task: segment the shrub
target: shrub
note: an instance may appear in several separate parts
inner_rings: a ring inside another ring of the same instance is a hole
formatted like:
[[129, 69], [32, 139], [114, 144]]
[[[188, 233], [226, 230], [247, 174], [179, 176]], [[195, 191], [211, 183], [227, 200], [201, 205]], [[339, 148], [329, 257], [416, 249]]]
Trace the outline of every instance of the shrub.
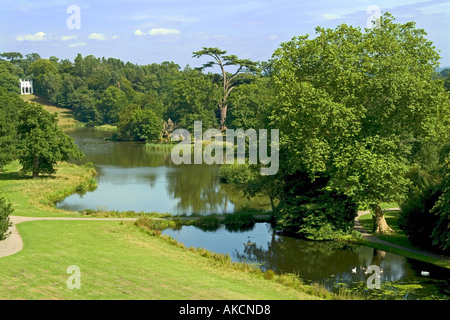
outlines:
[[14, 211], [11, 204], [7, 202], [4, 198], [4, 197], [0, 196], [0, 241], [4, 240], [8, 238], [10, 234], [9, 229], [12, 225], [11, 221], [10, 220], [10, 216]]
[[243, 184], [248, 182], [252, 177], [252, 172], [249, 165], [245, 164], [225, 164], [220, 167], [219, 174], [220, 178], [223, 182], [235, 184]]
[[220, 227], [220, 223], [219, 218], [215, 215], [206, 215], [208, 216], [203, 216], [193, 222], [193, 225], [204, 231], [215, 231]]
[[435, 215], [431, 210], [443, 192], [439, 186], [429, 186], [426, 190], [414, 194], [407, 198], [401, 205], [402, 211], [399, 220], [399, 227], [404, 230], [412, 244], [422, 248], [431, 249], [433, 245], [431, 235], [439, 220], [439, 216]]
[[253, 227], [256, 222], [256, 220], [253, 214], [251, 213], [246, 213], [239, 212], [235, 213], [226, 215], [223, 221], [223, 223], [227, 228], [228, 229], [237, 229], [244, 228]]

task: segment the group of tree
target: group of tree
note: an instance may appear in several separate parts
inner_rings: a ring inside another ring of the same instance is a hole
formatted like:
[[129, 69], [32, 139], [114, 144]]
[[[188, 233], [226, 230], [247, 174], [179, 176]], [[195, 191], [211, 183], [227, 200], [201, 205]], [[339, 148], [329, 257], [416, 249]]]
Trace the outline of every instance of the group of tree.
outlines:
[[38, 104], [25, 102], [17, 93], [9, 92], [0, 86], [0, 170], [7, 164], [14, 160], [18, 160], [22, 167], [23, 173], [30, 173], [34, 179], [41, 174], [53, 174], [55, 171], [55, 165], [60, 161], [66, 161], [72, 158], [80, 158], [83, 156], [74, 142], [73, 138], [64, 133], [58, 125], [58, 120], [56, 114], [51, 114]]
[[[316, 37], [299, 36], [281, 44], [269, 61], [257, 63], [237, 57], [217, 48], [205, 48], [192, 54], [196, 58], [207, 56], [213, 59], [197, 69], [187, 66], [183, 69], [171, 61], [159, 64], [137, 65], [116, 59], [77, 55], [73, 62], [56, 58], [38, 59], [36, 55], [2, 54], [6, 61], [0, 61], [0, 73], [7, 74], [0, 84], [9, 91], [17, 77], [32, 77], [35, 81], [37, 94], [60, 106], [72, 109], [77, 119], [93, 125], [114, 124], [119, 127], [114, 137], [119, 140], [161, 140], [165, 121], [171, 121], [177, 126], [192, 130], [194, 121], [201, 120], [204, 128], [239, 128], [248, 129], [271, 128], [280, 130], [279, 171], [275, 176], [260, 176], [258, 166], [249, 166], [250, 173], [237, 169], [246, 178], [241, 182], [250, 196], [259, 193], [269, 196], [279, 227], [288, 232], [312, 239], [328, 239], [353, 231], [353, 222], [358, 209], [371, 209], [375, 233], [392, 232], [385, 220], [380, 204], [396, 202], [405, 207], [414, 199], [422, 199], [429, 188], [434, 187], [433, 199], [427, 206], [427, 214], [409, 219], [405, 209], [402, 227], [411, 229], [414, 224], [421, 224], [433, 214], [429, 236], [434, 244], [442, 249], [449, 249], [449, 204], [448, 143], [450, 137], [449, 70], [436, 74], [440, 58], [438, 52], [422, 29], [417, 29], [413, 22], [398, 24], [388, 12], [381, 17], [377, 27], [363, 29], [343, 24], [334, 29], [316, 28]], [[204, 72], [214, 65], [220, 69], [220, 73]]]
[[[246, 59], [240, 59], [233, 55], [226, 55], [226, 51], [215, 48], [206, 48], [193, 54], [197, 57], [207, 55], [218, 59], [216, 63], [221, 66], [222, 76], [212, 73], [204, 73], [202, 68], [192, 68], [187, 65], [184, 69], [172, 62], [164, 62], [160, 64], [138, 65], [112, 58], [97, 58], [91, 55], [83, 57], [79, 53], [73, 61], [51, 57], [47, 59], [40, 58], [38, 54], [23, 55], [16, 52], [1, 53], [0, 70], [1, 77], [0, 85], [10, 91], [18, 92], [18, 78], [29, 78], [34, 80], [34, 92], [39, 96], [58, 106], [71, 109], [76, 119], [88, 125], [117, 125], [118, 129], [114, 138], [121, 140], [161, 140], [165, 122], [172, 121], [177, 126], [192, 130], [195, 119], [203, 121], [204, 127], [215, 128], [220, 123], [221, 128], [241, 122], [250, 122], [257, 116], [253, 109], [248, 110], [248, 114], [241, 111], [249, 107], [240, 108], [239, 96], [245, 100], [246, 94], [256, 94], [263, 89], [254, 86], [254, 82], [259, 80], [257, 63]], [[242, 92], [235, 92], [232, 99], [229, 93], [238, 86], [242, 86]], [[238, 68], [232, 73], [227, 72], [229, 67]], [[213, 66], [212, 62], [203, 67]], [[230, 117], [227, 119], [227, 109]]]
[[[407, 218], [408, 211], [403, 209], [401, 224], [408, 235], [415, 234], [420, 242], [432, 243], [439, 250], [448, 250], [450, 246], [449, 177], [448, 173], [450, 126], [450, 102], [444, 76], [436, 73], [440, 58], [436, 49], [426, 37], [425, 30], [417, 29], [413, 22], [400, 24], [387, 12], [381, 17], [379, 27], [364, 30], [343, 24], [334, 29], [316, 28], [316, 36], [312, 39], [307, 36], [300, 36], [282, 44], [275, 52], [271, 61], [271, 83], [274, 93], [268, 126], [280, 129], [280, 170], [276, 176], [261, 176], [254, 173], [245, 185], [248, 194], [263, 193], [269, 195], [277, 213], [277, 223], [283, 230], [312, 239], [330, 239], [350, 230], [358, 210], [371, 209], [375, 234], [394, 232], [387, 224], [381, 207], [381, 203], [397, 203], [406, 208], [411, 199], [426, 199], [428, 203], [423, 213]], [[423, 196], [427, 189], [433, 188], [433, 198]], [[430, 226], [424, 234], [418, 231], [426, 225]], [[412, 206], [414, 212], [418, 211], [417, 201]]]

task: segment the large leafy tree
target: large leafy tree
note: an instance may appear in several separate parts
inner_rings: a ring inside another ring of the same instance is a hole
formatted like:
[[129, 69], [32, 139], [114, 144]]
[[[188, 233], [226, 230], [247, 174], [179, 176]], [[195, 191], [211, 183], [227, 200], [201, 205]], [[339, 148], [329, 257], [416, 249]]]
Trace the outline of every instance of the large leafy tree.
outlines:
[[66, 161], [72, 158], [79, 159], [83, 156], [71, 137], [62, 132], [62, 130], [58, 125], [58, 120], [56, 114], [51, 114], [45, 110], [41, 105], [33, 103], [26, 103], [19, 112], [19, 123], [18, 127], [19, 149], [18, 158], [22, 166], [22, 171], [27, 172], [31, 172], [34, 179], [41, 174], [51, 174], [55, 172], [55, 165], [60, 161]]
[[217, 107], [217, 102], [220, 98], [220, 94], [208, 76], [203, 74], [197, 70], [186, 67], [178, 79], [172, 81], [170, 91], [170, 102], [165, 113], [165, 119], [171, 119], [179, 126], [188, 130], [193, 130], [194, 126], [194, 121], [202, 121], [204, 129], [217, 127], [217, 123], [215, 111]]
[[126, 94], [117, 87], [110, 86], [103, 92], [100, 99], [97, 103], [97, 109], [100, 113], [101, 119], [104, 124], [114, 124], [118, 122], [119, 118], [119, 114], [123, 108], [127, 105]]
[[388, 12], [381, 17], [379, 27], [364, 30], [343, 24], [334, 29], [316, 28], [317, 35], [313, 40], [306, 36], [297, 37], [283, 44], [274, 54], [274, 75], [277, 103], [272, 115], [273, 125], [281, 130], [281, 148], [285, 148], [290, 154], [285, 165], [290, 171], [307, 171], [311, 179], [324, 174], [330, 177], [326, 189], [341, 192], [355, 199], [359, 204], [372, 210], [375, 232], [383, 233], [391, 231], [384, 218], [380, 204], [384, 202], [400, 201], [409, 183], [406, 174], [421, 145], [433, 144], [438, 145], [449, 138], [449, 101], [441, 83], [432, 79], [440, 57], [431, 42], [425, 38], [425, 30], [416, 29], [414, 23], [397, 24]]
[[[226, 121], [228, 106], [228, 99], [232, 91], [237, 86], [237, 76], [242, 73], [247, 72], [254, 72], [258, 70], [257, 63], [247, 59], [241, 59], [234, 55], [226, 55], [227, 51], [219, 49], [220, 48], [203, 47], [201, 51], [193, 52], [193, 56], [199, 58], [203, 56], [208, 56], [214, 59], [204, 64], [200, 69], [210, 68], [216, 65], [220, 68], [222, 75], [222, 79], [221, 98], [219, 102], [220, 120], [220, 130], [226, 130]], [[236, 69], [233, 73], [229, 73], [224, 69], [230, 66], [234, 67]]]
[[18, 143], [17, 136], [18, 112], [24, 104], [18, 95], [7, 92], [6, 90], [0, 87], [0, 170], [5, 165], [15, 159], [17, 155], [17, 147]]

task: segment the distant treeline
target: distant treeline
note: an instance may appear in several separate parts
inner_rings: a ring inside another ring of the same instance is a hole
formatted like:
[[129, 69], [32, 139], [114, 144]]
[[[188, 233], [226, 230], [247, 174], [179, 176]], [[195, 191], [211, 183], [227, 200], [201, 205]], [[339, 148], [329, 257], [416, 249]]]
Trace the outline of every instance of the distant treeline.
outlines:
[[[173, 62], [164, 62], [160, 64], [139, 65], [113, 58], [100, 58], [90, 55], [83, 57], [79, 53], [73, 61], [52, 56], [48, 59], [43, 59], [36, 53], [24, 55], [16, 51], [0, 54], [0, 85], [10, 91], [19, 92], [19, 79], [33, 79], [35, 94], [58, 106], [71, 109], [77, 120], [92, 126], [105, 124], [118, 125], [119, 129], [116, 138], [126, 140], [159, 140], [164, 134], [164, 123], [170, 119], [176, 126], [192, 130], [194, 120], [202, 120], [204, 128], [217, 128], [220, 116], [218, 107], [221, 96], [220, 88], [223, 80], [221, 76], [187, 66], [183, 69]], [[239, 74], [234, 84], [237, 88], [230, 97], [226, 122], [228, 127], [248, 128], [258, 128], [261, 112], [270, 103], [269, 73], [270, 63], [262, 62], [260, 72], [251, 72]]]

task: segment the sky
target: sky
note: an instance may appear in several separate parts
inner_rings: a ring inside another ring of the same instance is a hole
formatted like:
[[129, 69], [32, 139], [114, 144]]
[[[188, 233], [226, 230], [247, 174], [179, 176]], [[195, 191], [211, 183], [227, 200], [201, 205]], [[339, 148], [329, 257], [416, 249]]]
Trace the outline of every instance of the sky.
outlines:
[[417, 28], [425, 29], [428, 38], [441, 53], [441, 67], [450, 66], [450, 0], [344, 0], [340, 1], [320, 0], [309, 1], [297, 0], [229, 0], [225, 1], [205, 0], [133, 0], [129, 1], [107, 0], [0, 0], [0, 52], [18, 51], [24, 54], [36, 52], [43, 58], [55, 56], [61, 59], [74, 59], [78, 53], [108, 58], [112, 57], [140, 65], [172, 61], [184, 68], [187, 64], [194, 68], [206, 61], [192, 57], [192, 53], [204, 47], [218, 47], [230, 54], [255, 61], [267, 61], [282, 42], [288, 41], [297, 36], [308, 34], [313, 37], [317, 26], [333, 28], [343, 23], [365, 29], [372, 17], [380, 12], [391, 12], [399, 23], [415, 21]]

